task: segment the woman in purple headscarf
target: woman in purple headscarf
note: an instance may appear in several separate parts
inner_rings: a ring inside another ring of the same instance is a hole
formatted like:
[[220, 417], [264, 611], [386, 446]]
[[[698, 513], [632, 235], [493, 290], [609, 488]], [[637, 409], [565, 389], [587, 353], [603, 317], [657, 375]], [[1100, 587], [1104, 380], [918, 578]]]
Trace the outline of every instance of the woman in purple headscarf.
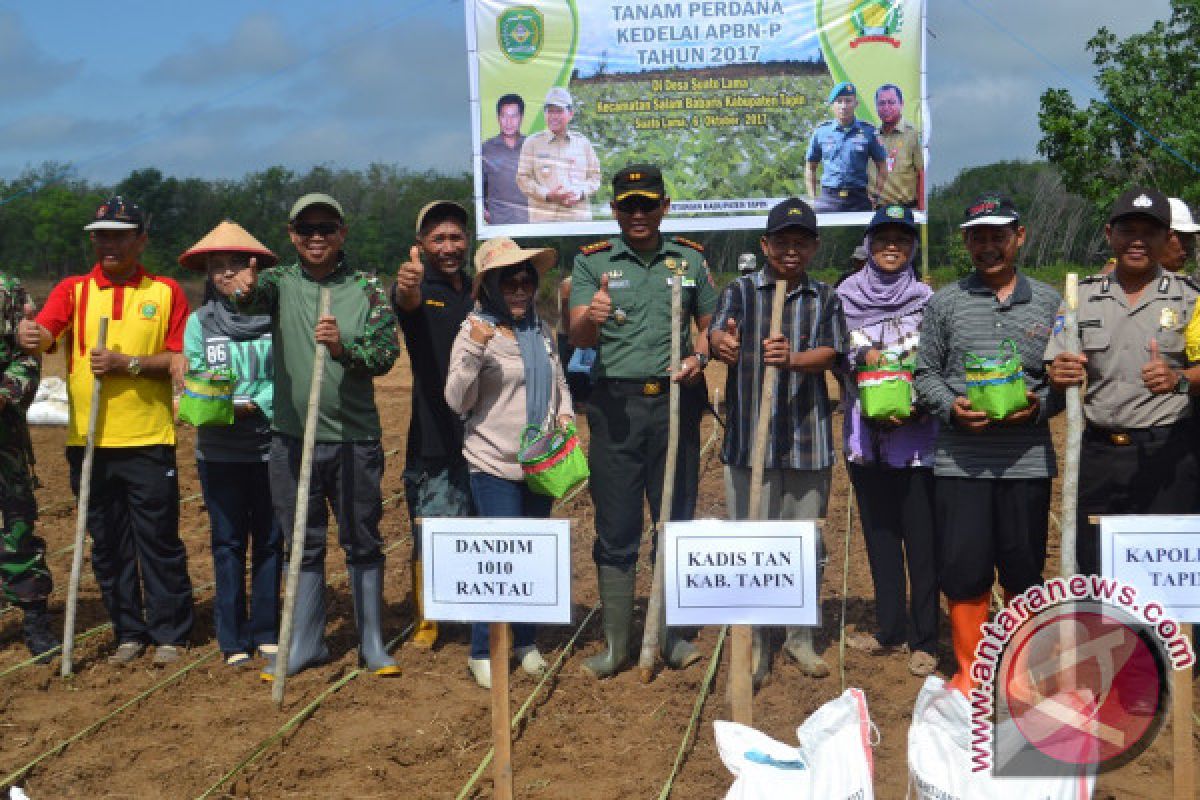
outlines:
[[[910, 363], [915, 359], [921, 319], [932, 290], [918, 279], [913, 269], [917, 230], [911, 210], [893, 205], [878, 211], [867, 228], [866, 245], [869, 256], [866, 265], [837, 288], [850, 334], [849, 360], [841, 374], [844, 400], [844, 447], [849, 474], [857, 495], [869, 563], [875, 588], [877, 632], [853, 634], [846, 642], [853, 648], [876, 654], [909, 651], [909, 670], [920, 677], [932, 673], [936, 666], [938, 603], [933, 534], [932, 467], [937, 421], [915, 408], [907, 418], [869, 419], [862, 412], [855, 375], [856, 366], [876, 366], [883, 360]], [[906, 613], [906, 561], [910, 603]]]

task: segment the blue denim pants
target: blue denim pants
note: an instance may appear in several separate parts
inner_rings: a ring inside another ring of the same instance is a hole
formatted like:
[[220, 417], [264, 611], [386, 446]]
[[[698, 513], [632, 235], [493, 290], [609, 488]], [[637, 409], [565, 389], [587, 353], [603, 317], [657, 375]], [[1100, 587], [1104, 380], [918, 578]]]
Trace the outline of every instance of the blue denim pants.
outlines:
[[[536, 494], [529, 490], [523, 481], [509, 481], [486, 473], [474, 471], [470, 472], [470, 484], [475, 506], [479, 517], [528, 517], [549, 518], [554, 498]], [[489, 626], [484, 623], [472, 624], [470, 655], [471, 659], [480, 659], [489, 657]], [[536, 629], [533, 624], [512, 624], [514, 649], [534, 645]]]
[[[222, 653], [251, 652], [259, 645], [276, 643], [278, 635], [282, 557], [282, 533], [275, 520], [269, 488], [268, 464], [264, 462], [215, 462], [198, 460], [197, 467], [204, 498], [211, 520], [211, 540], [216, 588], [214, 602], [215, 631]], [[246, 559], [248, 548], [251, 555], [249, 614], [247, 609]]]

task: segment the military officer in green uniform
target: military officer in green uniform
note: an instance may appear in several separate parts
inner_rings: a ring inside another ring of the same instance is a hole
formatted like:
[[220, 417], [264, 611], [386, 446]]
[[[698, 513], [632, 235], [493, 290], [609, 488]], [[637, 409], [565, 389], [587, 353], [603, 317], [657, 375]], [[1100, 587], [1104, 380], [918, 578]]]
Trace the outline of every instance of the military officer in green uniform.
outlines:
[[40, 379], [40, 359], [24, 354], [17, 345], [16, 332], [21, 318], [32, 318], [33, 307], [17, 279], [0, 272], [0, 597], [24, 610], [23, 633], [25, 643], [34, 656], [49, 661], [50, 653], [59, 643], [50, 629], [46, 600], [53, 585], [44, 557], [45, 543], [33, 532], [38, 510], [34, 493], [33, 454], [25, 413], [32, 401]]
[[[707, 336], [693, 337], [691, 323], [706, 331], [716, 305], [716, 293], [700, 245], [682, 237], [661, 235], [660, 224], [670, 205], [660, 170], [652, 165], [629, 165], [614, 175], [612, 208], [622, 235], [583, 247], [575, 260], [570, 300], [570, 336], [575, 347], [594, 347], [597, 351], [594, 372], [596, 383], [589, 402], [591, 491], [596, 512], [593, 556], [597, 565], [607, 650], [585, 661], [583, 670], [601, 679], [617, 673], [628, 661], [634, 586], [634, 569], [638, 556], [645, 496], [656, 522], [661, 500], [667, 443], [670, 381], [681, 383], [681, 425], [671, 520], [691, 519], [696, 505], [699, 459], [699, 422], [706, 398], [702, 372], [709, 361]], [[671, 277], [682, 277], [684, 322], [681, 370], [671, 376]], [[663, 638], [663, 657], [668, 666], [681, 669], [700, 659], [692, 643], [668, 631]]]

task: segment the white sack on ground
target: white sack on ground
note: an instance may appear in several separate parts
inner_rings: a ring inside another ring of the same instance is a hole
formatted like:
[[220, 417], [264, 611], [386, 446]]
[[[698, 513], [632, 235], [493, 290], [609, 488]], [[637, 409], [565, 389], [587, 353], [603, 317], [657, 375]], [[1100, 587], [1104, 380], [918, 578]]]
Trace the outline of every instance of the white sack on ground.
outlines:
[[777, 800], [783, 798], [822, 800], [873, 800], [873, 760], [871, 746], [872, 727], [863, 693], [857, 689], [849, 689], [840, 696], [822, 706], [796, 730], [800, 745], [795, 747], [777, 741], [753, 728], [726, 721], [715, 721], [714, 726], [719, 755], [735, 778], [725, 800]]

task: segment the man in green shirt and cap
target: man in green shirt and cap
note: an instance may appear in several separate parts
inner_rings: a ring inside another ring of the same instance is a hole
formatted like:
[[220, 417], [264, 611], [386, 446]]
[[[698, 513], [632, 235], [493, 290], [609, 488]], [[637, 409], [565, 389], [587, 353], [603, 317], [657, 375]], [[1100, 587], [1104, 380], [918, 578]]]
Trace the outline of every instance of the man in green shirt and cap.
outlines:
[[[703, 371], [709, 360], [707, 336], [692, 337], [691, 323], [706, 332], [716, 304], [716, 292], [700, 245], [680, 237], [664, 237], [659, 230], [670, 205], [660, 170], [651, 165], [629, 165], [614, 175], [612, 208], [622, 235], [585, 246], [575, 260], [570, 299], [570, 337], [576, 347], [596, 347], [595, 386], [589, 400], [591, 491], [596, 512], [593, 557], [597, 565], [608, 650], [585, 661], [583, 670], [601, 679], [615, 674], [628, 662], [634, 583], [645, 496], [657, 523], [664, 481], [671, 381], [681, 383], [681, 421], [671, 520], [691, 519], [696, 503], [699, 460], [699, 423], [705, 402]], [[681, 370], [670, 375], [672, 302], [671, 278], [682, 277], [684, 321]], [[662, 638], [664, 659], [670, 667], [684, 668], [700, 658], [693, 644], [669, 633]]]
[[[232, 289], [239, 311], [271, 315], [275, 365], [273, 440], [271, 446], [270, 481], [276, 516], [284, 530], [292, 530], [308, 397], [316, 346], [324, 346], [327, 351], [319, 402], [305, 537], [288, 666], [289, 675], [329, 659], [324, 641], [327, 504], [332, 507], [350, 575], [356, 624], [360, 635], [359, 663], [379, 675], [394, 675], [401, 671], [384, 647], [381, 630], [384, 557], [379, 526], [382, 515], [381, 479], [384, 467], [380, 420], [374, 397], [373, 377], [388, 373], [399, 353], [395, 318], [385, 292], [373, 275], [347, 267], [342, 249], [347, 233], [342, 207], [332, 196], [316, 193], [302, 196], [291, 209], [288, 230], [300, 260], [295, 264], [237, 274]], [[320, 289], [330, 290], [330, 313], [319, 315]], [[262, 672], [263, 680], [273, 680], [274, 664]]]

